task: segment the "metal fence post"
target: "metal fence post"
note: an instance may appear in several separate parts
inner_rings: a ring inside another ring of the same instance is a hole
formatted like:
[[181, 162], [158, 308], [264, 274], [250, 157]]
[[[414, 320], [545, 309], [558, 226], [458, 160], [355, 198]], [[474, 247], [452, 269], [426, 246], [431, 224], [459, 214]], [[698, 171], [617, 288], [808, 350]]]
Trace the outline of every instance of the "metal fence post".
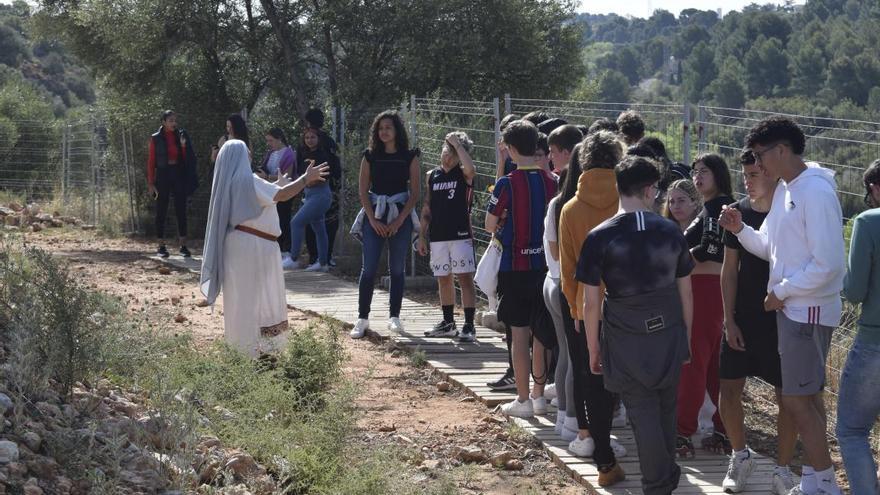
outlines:
[[698, 107], [698, 152], [704, 152], [706, 148], [707, 144], [707, 130], [705, 126], [706, 118], [706, 112], [705, 108], [701, 103]]
[[511, 100], [510, 95], [511, 94], [507, 93], [504, 96], [504, 103], [505, 115], [510, 114], [511, 112]]
[[[68, 125], [66, 121], [62, 125], [62, 146], [61, 165], [62, 167], [61, 182], [62, 204], [65, 210], [67, 209], [68, 191], [68, 163], [67, 159], [68, 153]], [[66, 210], [64, 214], [67, 214]]]
[[[345, 167], [346, 149], [346, 113], [344, 107], [340, 107], [339, 110], [338, 140], [339, 158], [341, 166]], [[347, 205], [347, 192], [346, 190], [347, 184], [345, 171], [343, 167], [343, 173], [341, 173], [339, 207], [339, 222], [342, 230], [340, 235], [344, 236], [348, 229], [345, 216]], [[341, 255], [345, 255], [345, 242], [340, 239], [333, 245], [338, 247], [337, 252]]]
[[[501, 154], [497, 143], [500, 141], [500, 109], [499, 98], [496, 96], [493, 100], [493, 113], [494, 121], [493, 125], [494, 135], [495, 159], [496, 165], [501, 162]], [[506, 95], [506, 103], [509, 103], [509, 95]]]
[[691, 122], [690, 117], [691, 107], [689, 102], [685, 102], [683, 108], [683, 140], [682, 147], [683, 164], [690, 164], [690, 153], [691, 143], [690, 126]]
[[140, 216], [140, 197], [138, 193], [138, 183], [135, 165], [134, 164], [134, 155], [133, 144], [132, 129], [128, 128], [128, 154], [131, 158], [131, 165], [132, 188], [135, 213], [134, 220], [135, 218], [135, 228], [138, 233], [141, 233]]

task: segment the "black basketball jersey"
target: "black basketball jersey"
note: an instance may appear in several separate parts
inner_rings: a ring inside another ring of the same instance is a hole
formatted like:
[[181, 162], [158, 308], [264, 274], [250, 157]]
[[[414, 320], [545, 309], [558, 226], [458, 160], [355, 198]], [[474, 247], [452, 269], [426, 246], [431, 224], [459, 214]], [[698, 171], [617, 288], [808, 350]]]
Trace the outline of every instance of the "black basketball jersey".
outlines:
[[441, 167], [434, 168], [429, 174], [431, 221], [429, 227], [429, 237], [431, 242], [436, 242], [467, 239], [472, 237], [470, 217], [473, 189], [468, 183], [460, 165], [447, 172]]

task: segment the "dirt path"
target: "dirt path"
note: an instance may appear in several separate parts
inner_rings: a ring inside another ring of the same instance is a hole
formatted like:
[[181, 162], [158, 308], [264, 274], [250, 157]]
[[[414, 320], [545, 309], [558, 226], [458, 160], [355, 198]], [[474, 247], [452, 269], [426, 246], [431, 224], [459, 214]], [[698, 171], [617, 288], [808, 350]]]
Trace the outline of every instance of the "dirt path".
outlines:
[[[522, 432], [512, 428], [499, 416], [494, 416], [485, 407], [455, 388], [445, 391], [438, 390], [441, 379], [428, 370], [414, 367], [406, 353], [383, 344], [342, 338], [349, 359], [345, 367], [345, 373], [363, 389], [357, 402], [362, 414], [358, 421], [360, 431], [356, 440], [373, 446], [395, 444], [409, 447], [418, 452], [411, 464], [418, 473], [415, 478], [424, 482], [439, 477], [449, 480], [459, 493], [505, 494], [553, 493], [566, 495], [583, 493], [583, 489], [549, 461], [545, 453]], [[26, 235], [26, 242], [68, 260], [70, 269], [79, 274], [88, 286], [123, 297], [133, 317], [150, 325], [170, 326], [192, 335], [197, 346], [204, 347], [223, 337], [222, 300], [213, 311], [203, 305], [195, 274], [171, 269], [148, 257], [154, 245], [131, 239], [105, 239], [95, 232], [48, 230]], [[488, 464], [464, 464], [458, 459], [460, 447], [478, 446], [489, 456], [507, 452], [510, 458], [521, 460], [522, 470], [513, 471], [495, 468]], [[306, 325], [312, 316], [290, 306], [289, 319], [294, 329]]]

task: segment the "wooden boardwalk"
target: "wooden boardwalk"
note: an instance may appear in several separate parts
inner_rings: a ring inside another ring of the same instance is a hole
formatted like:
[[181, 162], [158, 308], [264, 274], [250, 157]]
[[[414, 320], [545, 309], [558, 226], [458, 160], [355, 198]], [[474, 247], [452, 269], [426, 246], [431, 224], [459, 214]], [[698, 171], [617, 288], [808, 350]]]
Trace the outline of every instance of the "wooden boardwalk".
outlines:
[[[404, 298], [401, 316], [406, 331], [399, 335], [387, 331], [388, 292], [377, 288], [373, 299], [371, 319], [373, 333], [407, 347], [423, 351], [430, 366], [491, 408], [514, 398], [512, 393], [492, 392], [484, 383], [498, 377], [507, 367], [506, 345], [499, 334], [485, 327], [477, 326], [477, 343], [462, 344], [447, 338], [425, 338], [422, 333], [438, 322], [440, 310]], [[557, 465], [579, 481], [591, 493], [617, 495], [641, 493], [639, 467], [635, 442], [630, 427], [614, 429], [612, 433], [628, 450], [627, 456], [619, 460], [628, 478], [610, 489], [598, 488], [598, 470], [591, 460], [572, 456], [566, 449], [567, 444], [554, 433], [555, 408], [545, 417], [538, 417], [528, 420], [509, 418], [537, 438]], [[285, 273], [288, 303], [299, 309], [326, 315], [347, 323], [354, 323], [357, 318], [358, 289], [356, 284], [337, 278], [331, 274], [291, 271]], [[687, 494], [708, 493], [723, 493], [721, 486], [728, 463], [727, 457], [698, 450], [696, 459], [680, 462], [683, 474], [677, 493]], [[774, 462], [761, 456], [744, 495], [770, 493]], [[164, 262], [197, 272], [200, 262], [197, 258], [187, 260], [174, 256]]]

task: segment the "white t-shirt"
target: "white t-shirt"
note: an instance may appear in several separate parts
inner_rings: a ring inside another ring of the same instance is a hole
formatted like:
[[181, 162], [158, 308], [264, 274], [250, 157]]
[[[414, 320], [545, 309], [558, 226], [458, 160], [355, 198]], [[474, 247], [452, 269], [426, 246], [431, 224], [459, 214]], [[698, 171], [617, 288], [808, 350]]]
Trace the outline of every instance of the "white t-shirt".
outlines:
[[253, 175], [255, 189], [258, 201], [262, 207], [262, 213], [257, 217], [243, 222], [241, 224], [275, 236], [280, 236], [281, 232], [279, 219], [274, 198], [280, 187], [257, 176]]
[[543, 239], [544, 253], [548, 268], [548, 273], [552, 279], [560, 279], [560, 264], [558, 260], [554, 260], [551, 254], [549, 246], [549, 242], [558, 242], [557, 226], [556, 221], [556, 206], [558, 202], [559, 196], [556, 196], [549, 202], [544, 222], [544, 235]]

